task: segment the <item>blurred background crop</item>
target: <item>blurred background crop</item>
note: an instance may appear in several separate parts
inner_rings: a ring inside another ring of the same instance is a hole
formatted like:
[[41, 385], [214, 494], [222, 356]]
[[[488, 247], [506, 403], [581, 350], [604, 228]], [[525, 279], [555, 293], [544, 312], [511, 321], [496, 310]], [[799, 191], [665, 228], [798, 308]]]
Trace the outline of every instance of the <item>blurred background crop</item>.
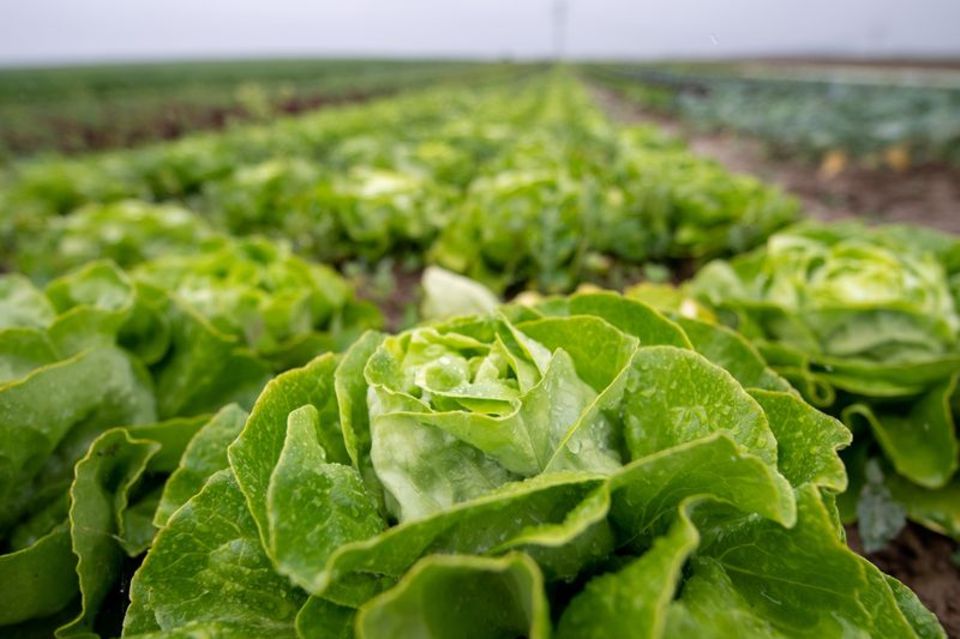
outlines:
[[[945, 159], [956, 145], [960, 4], [950, 0], [765, 2], [761, 0], [656, 2], [548, 0], [442, 2], [438, 0], [333, 2], [232, 0], [198, 3], [186, 0], [107, 1], [7, 0], [0, 7], [0, 155], [7, 157], [54, 149], [74, 152], [176, 137], [196, 128], [219, 128], [236, 119], [262, 119], [276, 112], [295, 113], [336, 102], [355, 101], [462, 72], [467, 62], [567, 60], [581, 62], [737, 61], [737, 65], [658, 65], [642, 69], [600, 68], [593, 76], [608, 83], [643, 82], [634, 95], [651, 107], [694, 119], [702, 126], [726, 127], [759, 135], [776, 147], [816, 156], [837, 148], [855, 155], [875, 154], [904, 139], [914, 140], [921, 159]], [[866, 136], [849, 119], [865, 117], [876, 130]], [[921, 122], [892, 121], [890, 115], [918, 114]], [[877, 86], [896, 86], [877, 103]], [[894, 152], [892, 162], [903, 164], [902, 152]]]

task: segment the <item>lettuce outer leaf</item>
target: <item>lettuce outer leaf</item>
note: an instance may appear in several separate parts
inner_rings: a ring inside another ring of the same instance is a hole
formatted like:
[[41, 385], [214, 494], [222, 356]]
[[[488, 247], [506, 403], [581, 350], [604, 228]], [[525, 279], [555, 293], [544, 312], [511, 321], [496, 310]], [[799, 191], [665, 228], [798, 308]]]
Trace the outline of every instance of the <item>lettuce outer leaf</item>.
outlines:
[[338, 605], [318, 597], [311, 597], [304, 605], [296, 617], [295, 624], [298, 639], [307, 639], [318, 636], [330, 637], [332, 639], [352, 639], [355, 622], [356, 609]]
[[[0, 527], [7, 525], [21, 515], [41, 486], [34, 487], [33, 480], [47, 468], [48, 473], [69, 481], [63, 470], [69, 471], [73, 463], [86, 449], [86, 444], [109, 426], [153, 421], [155, 414], [154, 400], [146, 381], [126, 354], [112, 347], [93, 349], [36, 370], [26, 377], [0, 387], [0, 484]], [[62, 442], [70, 445], [55, 455]], [[56, 404], [48, 402], [48, 397], [58, 397]], [[78, 442], [71, 441], [70, 437], [79, 438]]]
[[777, 443], [761, 406], [724, 370], [712, 364], [694, 352], [667, 346], [654, 346], [637, 350], [624, 399], [624, 430], [628, 449], [634, 459], [707, 435], [716, 430], [729, 431], [734, 439], [752, 451], [769, 464], [776, 465]]
[[[810, 402], [843, 419], [864, 445], [878, 446], [898, 474], [899, 501], [911, 494], [930, 496], [942, 489], [945, 496], [960, 467], [960, 440], [955, 423], [956, 381], [960, 365], [960, 312], [955, 301], [960, 241], [949, 235], [933, 237], [922, 229], [910, 227], [865, 227], [856, 223], [799, 225], [770, 237], [765, 247], [727, 262], [713, 262], [701, 271], [687, 290], [710, 307], [722, 321], [739, 329], [753, 343], [778, 373], [795, 385]], [[902, 500], [902, 507], [913, 511], [912, 520], [956, 536], [951, 513], [932, 497], [919, 507]], [[858, 493], [842, 498], [847, 520], [854, 517]], [[860, 468], [851, 467], [852, 489], [859, 490]]]
[[[267, 492], [268, 516], [268, 554], [275, 560], [278, 570], [303, 587], [309, 588], [315, 566], [322, 565], [337, 548], [348, 543], [366, 539], [379, 533], [386, 525], [379, 514], [376, 501], [368, 493], [359, 472], [353, 466], [327, 462], [326, 452], [317, 439], [319, 414], [314, 406], [306, 405], [289, 414], [285, 442], [276, 466], [271, 475]], [[303, 522], [319, 522], [315, 526]]]
[[793, 393], [755, 389], [748, 392], [762, 406], [778, 444], [778, 468], [793, 486], [801, 486], [808, 483], [837, 492], [843, 492], [847, 486], [847, 477], [842, 461], [836, 454], [836, 450], [848, 447], [854, 438], [841, 422], [822, 413], [811, 407]]
[[850, 422], [859, 417], [866, 421], [878, 443], [899, 474], [922, 487], [933, 489], [942, 487], [950, 481], [960, 465], [960, 448], [953, 415], [953, 397], [956, 391], [957, 377], [953, 375], [936, 386], [908, 406], [908, 413], [901, 415], [888, 411], [881, 418], [866, 404], [856, 404], [844, 410], [844, 419]]
[[[367, 639], [412, 636], [438, 638], [509, 636], [524, 636], [533, 639], [546, 639], [549, 635], [549, 606], [543, 588], [543, 580], [536, 562], [522, 554], [508, 554], [499, 558], [450, 555], [433, 555], [415, 564], [395, 587], [368, 602], [359, 610], [356, 622], [356, 637]], [[425, 600], [437, 605], [423, 606]]]
[[[249, 504], [250, 511], [265, 545], [268, 545], [269, 515], [267, 493], [271, 476], [281, 455], [285, 440], [288, 414], [301, 406], [312, 405], [320, 412], [322, 426], [330, 428], [322, 443], [329, 444], [323, 448], [330, 461], [349, 462], [341, 434], [332, 430], [337, 410], [333, 376], [337, 362], [333, 356], [325, 355], [315, 359], [304, 367], [290, 371], [275, 378], [267, 385], [254, 406], [240, 436], [228, 447], [228, 457], [238, 483]], [[341, 443], [338, 451], [336, 444], [338, 438]]]
[[57, 637], [86, 636], [91, 631], [95, 616], [104, 598], [118, 576], [123, 549], [117, 539], [122, 525], [122, 515], [126, 509], [131, 488], [145, 470], [150, 457], [156, 454], [161, 446], [155, 442], [132, 439], [126, 430], [116, 429], [104, 433], [90, 447], [85, 457], [77, 463], [74, 481], [70, 491], [71, 505], [69, 516], [72, 548], [78, 559], [76, 568], [82, 600], [81, 613], [68, 624], [57, 630]]
[[370, 420], [367, 408], [367, 395], [368, 385], [363, 373], [368, 360], [383, 342], [384, 335], [374, 331], [367, 331], [345, 352], [334, 374], [334, 382], [344, 446], [352, 464], [360, 471], [367, 486], [375, 496], [382, 494], [381, 486], [372, 465], [370, 457], [371, 438], [370, 429]]
[[[335, 582], [361, 576], [375, 592], [399, 578], [421, 557], [428, 554], [484, 554], [532, 527], [564, 522], [568, 513], [601, 484], [601, 478], [581, 473], [552, 473], [505, 486], [493, 493], [459, 505], [426, 518], [394, 526], [382, 533], [365, 540], [341, 546], [317, 572], [310, 591], [333, 596]], [[341, 599], [339, 603], [356, 606], [371, 595], [367, 594], [363, 600]]]
[[55, 348], [44, 331], [33, 328], [9, 328], [0, 330], [0, 384], [4, 384], [26, 376], [35, 369], [55, 363], [59, 358]]
[[597, 639], [610, 636], [663, 637], [667, 621], [666, 612], [674, 597], [686, 559], [697, 547], [700, 536], [682, 508], [680, 516], [665, 535], [657, 538], [647, 552], [616, 573], [610, 573], [591, 580], [564, 611], [557, 628], [557, 639], [581, 637]]
[[154, 525], [159, 528], [163, 528], [172, 514], [201, 489], [208, 478], [217, 471], [228, 468], [227, 447], [237, 437], [246, 421], [248, 414], [237, 405], [231, 404], [222, 409], [204, 424], [196, 434], [189, 441], [177, 465], [164, 485], [162, 494], [153, 518]]
[[694, 349], [712, 362], [721, 366], [730, 372], [744, 387], [778, 391], [792, 390], [789, 384], [768, 367], [764, 359], [749, 342], [735, 332], [725, 327], [690, 318], [680, 317], [675, 319], [690, 339]]
[[0, 593], [4, 596], [0, 600], [0, 626], [8, 626], [22, 621], [47, 617], [65, 608], [77, 595], [79, 587], [75, 570], [77, 560], [71, 549], [71, 538], [68, 524], [64, 522], [31, 545], [14, 552], [0, 555]]
[[[785, 528], [766, 522], [743, 522], [718, 526], [707, 519], [697, 526], [703, 530], [704, 539], [699, 553], [704, 563], [715, 563], [729, 579], [729, 586], [735, 589], [746, 605], [788, 636], [843, 636], [851, 626], [875, 636], [917, 636], [882, 572], [852, 552], [837, 535], [829, 514], [815, 488], [809, 485], [797, 491], [798, 522], [794, 528]], [[694, 561], [694, 575], [699, 566]]]
[[161, 631], [168, 633], [186, 632], [191, 625], [199, 623], [234, 636], [258, 636], [295, 637], [294, 621], [307, 596], [290, 585], [286, 578], [275, 573], [260, 544], [257, 529], [231, 471], [223, 470], [213, 475], [201, 491], [176, 512], [155, 540], [153, 547], [131, 584], [131, 604], [124, 622], [124, 636]]

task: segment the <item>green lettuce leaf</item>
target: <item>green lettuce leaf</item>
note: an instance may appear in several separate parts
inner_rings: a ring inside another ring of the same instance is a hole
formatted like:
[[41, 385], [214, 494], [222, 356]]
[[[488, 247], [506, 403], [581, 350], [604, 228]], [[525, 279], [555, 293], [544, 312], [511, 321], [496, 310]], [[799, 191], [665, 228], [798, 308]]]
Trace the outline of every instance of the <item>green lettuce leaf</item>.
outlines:
[[[0, 387], [0, 530], [10, 524], [34, 503], [43, 499], [50, 483], [70, 484], [73, 463], [84, 454], [90, 442], [110, 426], [151, 422], [155, 415], [154, 399], [144, 376], [126, 354], [112, 347], [91, 350], [36, 370], [26, 377]], [[46, 401], [51, 395], [59, 398], [55, 404]]]
[[151, 550], [131, 585], [131, 603], [124, 622], [124, 636], [161, 631], [167, 633], [186, 632], [191, 624], [201, 623], [216, 632], [238, 636], [264, 635], [295, 637], [294, 620], [306, 597], [290, 585], [286, 578], [275, 573], [260, 544], [257, 530], [230, 470], [223, 470], [213, 475], [201, 491], [175, 513], [168, 524], [158, 535]]
[[247, 414], [238, 405], [228, 405], [211, 418], [189, 441], [177, 465], [164, 485], [163, 492], [153, 517], [153, 523], [159, 528], [163, 527], [174, 512], [200, 490], [208, 478], [218, 471], [228, 468], [227, 447], [239, 434], [247, 418]]
[[57, 630], [57, 637], [86, 636], [91, 630], [95, 616], [103, 600], [118, 577], [123, 550], [117, 540], [122, 523], [122, 513], [126, 510], [131, 487], [144, 471], [150, 458], [160, 448], [157, 443], [144, 440], [132, 440], [126, 430], [118, 429], [103, 434], [91, 446], [86, 455], [76, 466], [76, 476], [70, 491], [70, 528], [73, 551], [78, 559], [76, 568], [82, 600], [81, 613], [67, 625]]
[[[358, 637], [373, 639], [403, 636], [450, 637], [524, 636], [533, 639], [546, 639], [549, 635], [549, 605], [543, 590], [542, 577], [536, 563], [524, 554], [509, 554], [499, 558], [485, 558], [469, 556], [439, 555], [426, 558], [417, 563], [394, 588], [369, 601], [359, 611], [356, 623]], [[430, 601], [432, 605], [424, 606], [423, 601]]]

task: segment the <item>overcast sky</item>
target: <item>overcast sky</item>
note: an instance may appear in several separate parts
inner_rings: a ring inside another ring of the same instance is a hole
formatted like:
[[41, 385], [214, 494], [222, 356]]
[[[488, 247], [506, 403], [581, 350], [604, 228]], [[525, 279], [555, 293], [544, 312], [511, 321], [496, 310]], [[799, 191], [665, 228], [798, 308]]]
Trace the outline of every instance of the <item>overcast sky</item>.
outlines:
[[[552, 49], [551, 0], [0, 0], [0, 64], [99, 60], [317, 54], [514, 56], [523, 57], [548, 55]], [[598, 56], [648, 57], [810, 53], [960, 55], [960, 0], [568, 0], [566, 50], [571, 57]]]

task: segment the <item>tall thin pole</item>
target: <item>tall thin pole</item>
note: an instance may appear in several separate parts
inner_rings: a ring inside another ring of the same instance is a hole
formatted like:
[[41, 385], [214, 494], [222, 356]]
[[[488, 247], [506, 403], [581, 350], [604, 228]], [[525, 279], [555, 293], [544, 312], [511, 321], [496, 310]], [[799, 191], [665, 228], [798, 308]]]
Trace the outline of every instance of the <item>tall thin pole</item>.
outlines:
[[566, 24], [568, 9], [567, 0], [554, 0], [553, 7], [553, 33], [554, 59], [557, 63], [562, 60], [565, 52]]

